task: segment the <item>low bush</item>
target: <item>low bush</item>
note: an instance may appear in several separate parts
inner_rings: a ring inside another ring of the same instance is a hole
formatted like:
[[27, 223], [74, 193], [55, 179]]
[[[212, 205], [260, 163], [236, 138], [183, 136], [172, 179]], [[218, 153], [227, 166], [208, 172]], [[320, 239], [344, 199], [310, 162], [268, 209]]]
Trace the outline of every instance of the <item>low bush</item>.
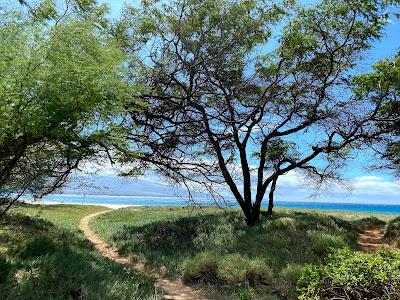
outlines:
[[251, 259], [244, 257], [239, 254], [231, 254], [223, 256], [222, 257], [215, 254], [205, 252], [185, 261], [183, 265], [183, 277], [186, 281], [209, 282], [219, 282], [229, 284], [240, 284], [244, 283], [252, 286], [261, 283], [270, 283], [273, 278], [273, 274], [271, 270], [262, 259]]
[[10, 273], [12, 265], [9, 263], [8, 263], [6, 259], [2, 257], [0, 257], [0, 282], [5, 282], [7, 278], [9, 273]]
[[345, 245], [351, 249], [356, 249], [357, 236], [361, 227], [351, 221], [332, 216], [309, 211], [294, 211], [278, 210], [272, 219], [268, 219], [263, 210], [260, 222], [250, 227], [245, 224], [239, 211], [233, 208], [224, 211], [213, 208], [203, 208], [197, 211], [190, 208], [145, 207], [131, 209], [117, 210], [95, 219], [92, 224], [93, 228], [106, 239], [111, 242], [125, 255], [134, 255], [150, 266], [158, 268], [167, 276], [174, 277], [182, 276], [186, 282], [198, 283], [218, 299], [239, 299], [239, 287], [254, 289], [254, 299], [267, 299], [266, 296], [292, 300], [297, 298], [296, 284], [301, 272], [301, 266], [311, 263], [318, 263], [325, 258], [330, 248], [339, 248]]
[[301, 277], [304, 266], [297, 264], [289, 264], [284, 268], [282, 269], [278, 276], [275, 280], [275, 285], [281, 296], [285, 299], [293, 299], [297, 298], [296, 286], [299, 279]]
[[274, 229], [282, 229], [280, 230], [291, 228], [289, 229], [294, 229], [296, 226], [296, 222], [293, 218], [289, 217], [281, 217], [271, 221], [271, 227]]
[[300, 299], [306, 300], [325, 299], [352, 299], [356, 300], [367, 299], [400, 299], [400, 253], [384, 249], [371, 253], [353, 252], [346, 248], [332, 251], [328, 256], [323, 264], [313, 265], [308, 265], [304, 270], [301, 277], [298, 282], [298, 289], [301, 294]]
[[399, 241], [400, 239], [400, 217], [397, 217], [392, 220], [388, 222], [385, 234], [385, 238], [391, 241]]
[[333, 249], [342, 248], [346, 246], [346, 244], [342, 237], [340, 236], [335, 235], [319, 231], [308, 231], [307, 234], [312, 240], [312, 249], [316, 254], [321, 255], [326, 255], [333, 247]]
[[273, 277], [271, 269], [268, 267], [262, 259], [250, 259], [243, 256], [239, 254], [230, 254], [225, 256], [219, 261], [218, 266], [218, 278], [223, 281], [229, 284], [247, 283], [251, 285], [254, 285], [258, 283], [266, 283], [271, 282]]
[[212, 282], [217, 280], [217, 269], [218, 267], [217, 262], [217, 258], [211, 253], [206, 252], [202, 253], [196, 255], [191, 259], [186, 260], [183, 264], [182, 269], [182, 276], [184, 281], [195, 281], [199, 282], [203, 281], [208, 282]]

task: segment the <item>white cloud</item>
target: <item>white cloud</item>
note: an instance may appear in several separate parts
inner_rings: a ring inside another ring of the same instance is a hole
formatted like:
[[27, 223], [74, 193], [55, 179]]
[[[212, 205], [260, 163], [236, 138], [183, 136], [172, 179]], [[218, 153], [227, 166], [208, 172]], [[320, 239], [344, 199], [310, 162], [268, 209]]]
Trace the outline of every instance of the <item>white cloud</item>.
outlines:
[[353, 193], [360, 194], [373, 194], [378, 195], [387, 194], [395, 196], [400, 196], [400, 182], [393, 180], [389, 180], [382, 177], [376, 176], [361, 176], [353, 179], [351, 181], [353, 188]]
[[[346, 186], [332, 183], [327, 185], [317, 193], [317, 197], [313, 198], [315, 186], [308, 181], [300, 172], [292, 171], [287, 174], [280, 177], [278, 181], [277, 191], [275, 199], [278, 201], [306, 201], [368, 203], [400, 203], [400, 182], [392, 179], [374, 175], [366, 175], [351, 178], [345, 182]], [[119, 172], [128, 170], [129, 166], [112, 165], [109, 161], [105, 160], [102, 162], [86, 162], [83, 166], [81, 175], [92, 181], [93, 185], [105, 185], [105, 177], [109, 185], [106, 194], [115, 195], [132, 195], [139, 194], [143, 195], [147, 193], [160, 196], [179, 194], [183, 196], [184, 190], [171, 186], [169, 182], [164, 178], [152, 172], [137, 178], [124, 179], [117, 176]], [[220, 191], [228, 197], [231, 195], [227, 187]], [[256, 187], [254, 179], [252, 189], [255, 191]], [[239, 189], [242, 190], [242, 185], [238, 182]], [[256, 174], [252, 171], [253, 179]], [[72, 186], [68, 191], [73, 191]]]

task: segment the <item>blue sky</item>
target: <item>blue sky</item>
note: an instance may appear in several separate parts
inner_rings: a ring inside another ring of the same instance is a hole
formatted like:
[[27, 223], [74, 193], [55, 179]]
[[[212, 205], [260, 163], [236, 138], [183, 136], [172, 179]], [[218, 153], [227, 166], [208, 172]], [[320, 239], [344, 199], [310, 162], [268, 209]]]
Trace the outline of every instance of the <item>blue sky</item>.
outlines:
[[[337, 185], [325, 187], [314, 197], [315, 191], [308, 189], [309, 184], [300, 174], [293, 172], [283, 177], [278, 184], [276, 199], [283, 201], [317, 201], [371, 203], [400, 203], [400, 184], [391, 176], [386, 173], [373, 172], [365, 170], [364, 165], [372, 158], [362, 153], [355, 160], [350, 163], [350, 167], [345, 170], [348, 180], [345, 185]], [[148, 174], [137, 179], [123, 179], [116, 176], [117, 171], [110, 166], [106, 164], [96, 166], [89, 164], [85, 169], [88, 174], [79, 175], [79, 179], [92, 187], [82, 187], [73, 182], [64, 192], [69, 193], [106, 194], [117, 195], [154, 196], [173, 196], [178, 194], [183, 195], [184, 191], [168, 185], [164, 179], [154, 174]], [[373, 48], [366, 56], [360, 68], [367, 71], [373, 62], [392, 56], [399, 50], [400, 24], [399, 20], [393, 18], [387, 28], [384, 38], [380, 41], [375, 42]], [[111, 7], [111, 17], [117, 17], [121, 10], [125, 1], [118, 0], [110, 1], [102, 1]], [[138, 3], [132, 1], [128, 3]], [[306, 1], [309, 3], [314, 1]]]

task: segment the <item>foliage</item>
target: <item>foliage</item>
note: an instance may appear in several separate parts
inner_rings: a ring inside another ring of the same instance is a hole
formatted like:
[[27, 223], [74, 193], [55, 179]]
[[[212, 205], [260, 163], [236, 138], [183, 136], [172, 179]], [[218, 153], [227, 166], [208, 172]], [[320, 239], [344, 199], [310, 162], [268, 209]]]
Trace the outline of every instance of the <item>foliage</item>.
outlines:
[[[273, 205], [273, 196], [278, 178], [290, 171], [296, 170], [310, 176], [319, 183], [326, 179], [338, 179], [338, 169], [343, 166], [350, 155], [364, 143], [370, 143], [380, 135], [382, 128], [377, 120], [379, 109], [386, 100], [383, 95], [373, 99], [356, 91], [357, 65], [375, 40], [382, 38], [389, 17], [388, 4], [398, 5], [398, 1], [363, 0], [325, 0], [303, 8], [292, 1], [234, 0], [175, 0], [171, 2], [144, 1], [141, 6], [127, 7], [121, 27], [125, 29], [125, 38], [132, 42], [123, 49], [129, 54], [134, 53], [140, 56], [129, 65], [134, 81], [146, 87], [136, 93], [136, 98], [143, 101], [142, 114], [127, 118], [123, 125], [129, 130], [128, 139], [141, 150], [139, 157], [144, 167], [151, 166], [177, 183], [205, 191], [217, 198], [220, 185], [226, 185], [242, 209], [248, 224], [252, 225], [259, 219], [261, 205], [266, 192], [270, 194], [271, 210]], [[132, 160], [132, 147], [119, 149], [124, 162]], [[130, 105], [125, 108], [130, 114]]]
[[46, 237], [39, 236], [24, 244], [23, 248], [18, 251], [18, 254], [21, 259], [36, 258], [40, 257], [40, 256], [52, 254], [56, 249], [56, 244], [50, 239]]
[[218, 266], [218, 259], [215, 255], [215, 253], [203, 252], [194, 256], [192, 259], [184, 261], [182, 268], [182, 278], [186, 281], [192, 281], [199, 282], [203, 281], [208, 282], [217, 282], [218, 278], [217, 274]]
[[345, 246], [345, 243], [342, 237], [338, 235], [333, 235], [328, 233], [320, 232], [310, 231], [306, 233], [312, 238], [313, 242], [312, 250], [321, 255], [323, 255], [327, 253], [330, 249], [335, 248], [341, 248]]
[[400, 242], [400, 217], [396, 217], [388, 222], [385, 233], [385, 238], [391, 241], [395, 241]]
[[254, 290], [250, 288], [241, 288], [239, 292], [239, 299], [242, 300], [252, 300], [254, 295]]
[[301, 276], [303, 271], [304, 265], [300, 264], [289, 264], [284, 268], [283, 268], [277, 276], [274, 283], [278, 290], [281, 297], [285, 299], [297, 299], [298, 295], [297, 291], [293, 288], [297, 285], [297, 282]]
[[[375, 101], [377, 97], [384, 95], [385, 101], [380, 108], [380, 119], [390, 118], [390, 122], [383, 122], [380, 124], [385, 135], [382, 135], [375, 147], [378, 153], [387, 163], [383, 165], [384, 168], [388, 168], [394, 170], [396, 174], [399, 174], [400, 168], [400, 144], [399, 140], [400, 132], [400, 105], [399, 101], [400, 91], [400, 52], [392, 59], [388, 59], [380, 61], [373, 66], [373, 71], [369, 73], [355, 78], [356, 88], [356, 92]], [[382, 169], [382, 163], [380, 167]]]
[[355, 250], [357, 234], [365, 222], [353, 222], [367, 214], [349, 215], [350, 221], [339, 218], [344, 213], [336, 213], [335, 217], [328, 214], [277, 209], [277, 214], [269, 221], [263, 213], [260, 222], [253, 227], [249, 227], [241, 221], [240, 210], [228, 208], [225, 212], [215, 208], [204, 208], [198, 209], [175, 207], [136, 207], [111, 212], [94, 220], [91, 227], [115, 246], [122, 255], [138, 257], [150, 266], [165, 269], [167, 275], [173, 277], [181, 275], [186, 281], [199, 284], [216, 295], [225, 295], [226, 299], [238, 298], [241, 288], [253, 287], [255, 295], [271, 295], [271, 290], [284, 299], [296, 299], [296, 283], [300, 275], [300, 270], [306, 263], [319, 263], [328, 251], [322, 247], [340, 248], [344, 245]]
[[237, 253], [224, 255], [222, 256], [215, 253], [204, 252], [196, 255], [192, 258], [184, 261], [182, 267], [182, 275], [183, 279], [189, 282], [215, 283], [228, 284], [230, 285], [245, 284], [252, 286], [259, 284], [271, 283], [273, 277], [272, 272], [262, 259], [252, 259], [246, 258]]
[[348, 249], [340, 249], [331, 253], [323, 264], [317, 265], [308, 265], [305, 269], [298, 283], [298, 287], [301, 294], [300, 299], [331, 299], [335, 298], [354, 299], [397, 299], [400, 295], [400, 254], [386, 249], [383, 249], [373, 253], [367, 253], [353, 252]]
[[131, 88], [122, 81], [124, 56], [115, 43], [91, 18], [85, 19], [69, 12], [54, 21], [45, 21], [40, 18], [31, 18], [22, 10], [10, 10], [1, 6], [0, 11], [0, 102], [0, 194], [6, 196], [8, 192], [17, 193], [29, 193], [39, 196], [53, 191], [62, 187], [72, 170], [76, 170], [81, 162], [89, 158], [94, 159], [108, 150], [107, 145], [118, 142], [110, 132], [112, 119], [117, 117], [117, 99], [123, 99]]
[[[101, 207], [81, 206], [67, 206], [59, 205], [48, 208], [39, 206], [24, 206], [20, 208], [18, 204], [13, 210], [2, 222], [0, 232], [0, 299], [7, 299], [23, 298], [38, 299], [150, 299], [153, 292], [154, 280], [143, 275], [131, 269], [126, 269], [100, 256], [90, 243], [86, 241], [78, 230], [78, 223], [73, 219], [89, 213], [99, 211]], [[40, 215], [46, 219], [24, 215]]]
[[6, 259], [1, 256], [0, 257], [0, 282], [5, 282], [11, 270], [12, 266]]

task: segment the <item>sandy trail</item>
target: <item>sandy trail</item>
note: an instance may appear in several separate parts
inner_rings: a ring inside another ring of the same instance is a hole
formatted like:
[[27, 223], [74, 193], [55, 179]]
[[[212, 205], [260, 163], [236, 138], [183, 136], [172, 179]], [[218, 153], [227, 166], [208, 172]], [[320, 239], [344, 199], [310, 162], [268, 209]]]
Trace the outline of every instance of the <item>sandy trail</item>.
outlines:
[[90, 221], [94, 218], [102, 214], [109, 212], [110, 210], [100, 212], [88, 215], [82, 218], [80, 222], [80, 228], [88, 240], [93, 243], [96, 249], [104, 256], [115, 262], [125, 266], [130, 267], [149, 276], [151, 276], [157, 279], [156, 288], [156, 293], [162, 295], [162, 299], [189, 300], [203, 300], [208, 299], [201, 291], [184, 284], [180, 279], [172, 280], [167, 278], [157, 271], [147, 269], [144, 264], [140, 262], [132, 261], [128, 258], [119, 255], [117, 249], [110, 245], [90, 228]]
[[391, 249], [396, 249], [395, 245], [390, 244], [385, 240], [384, 235], [385, 229], [385, 225], [370, 225], [365, 228], [358, 236], [357, 243], [359, 251], [368, 252], [372, 252], [377, 250], [383, 247], [388, 247]]

